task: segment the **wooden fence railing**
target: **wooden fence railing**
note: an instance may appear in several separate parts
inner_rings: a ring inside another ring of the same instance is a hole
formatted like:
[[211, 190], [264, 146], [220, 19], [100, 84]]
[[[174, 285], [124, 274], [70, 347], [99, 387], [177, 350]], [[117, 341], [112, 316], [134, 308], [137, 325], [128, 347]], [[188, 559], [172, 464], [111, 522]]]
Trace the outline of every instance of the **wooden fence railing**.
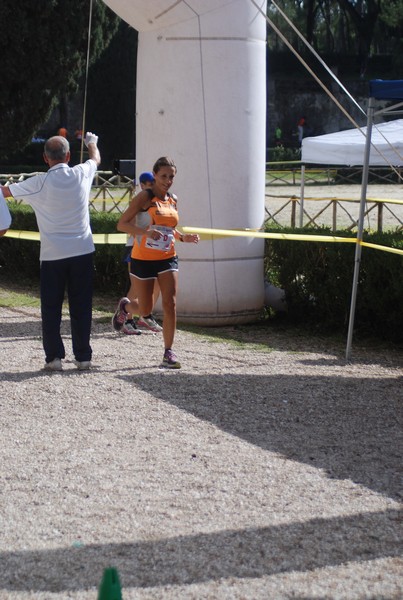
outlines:
[[[314, 227], [318, 228], [324, 225], [330, 226], [333, 232], [341, 229], [354, 230], [358, 224], [359, 200], [346, 198], [305, 198], [302, 207], [304, 227]], [[403, 230], [403, 200], [390, 199], [386, 200], [367, 198], [364, 216], [368, 223], [371, 216], [375, 216], [375, 223], [370, 224], [370, 229], [380, 232], [387, 228], [399, 231]], [[265, 223], [295, 228], [300, 225], [301, 217], [301, 199], [295, 195], [279, 200], [278, 196], [272, 197], [266, 193], [265, 214]], [[355, 208], [356, 216], [351, 209], [350, 206]], [[315, 205], [321, 204], [316, 210]]]
[[[334, 182], [335, 168], [305, 170], [305, 193], [302, 209], [300, 195], [294, 194], [289, 196], [271, 195], [271, 191], [281, 192], [283, 184], [295, 186], [296, 193], [301, 184], [301, 171], [296, 168], [281, 171], [269, 169], [266, 173], [266, 195], [265, 202], [266, 222], [284, 226], [297, 227], [301, 221], [301, 209], [303, 214], [303, 225], [309, 227], [331, 226], [332, 230], [343, 229], [353, 230], [357, 225], [357, 216], [354, 212], [358, 213], [359, 200], [351, 198], [339, 198], [333, 197], [311, 198], [306, 195], [311, 184], [329, 185], [329, 192]], [[132, 180], [128, 177], [114, 174], [110, 171], [98, 171], [94, 179], [89, 205], [91, 209], [100, 212], [123, 212], [127, 207], [134, 190]], [[370, 228], [381, 231], [387, 227], [403, 230], [403, 200], [393, 199], [379, 199], [367, 198], [365, 217], [375, 216], [375, 221]], [[21, 173], [19, 174], [0, 174], [0, 183], [5, 186], [9, 183], [22, 181], [37, 173]], [[385, 169], [381, 169], [383, 173], [383, 181], [390, 181], [385, 174]]]

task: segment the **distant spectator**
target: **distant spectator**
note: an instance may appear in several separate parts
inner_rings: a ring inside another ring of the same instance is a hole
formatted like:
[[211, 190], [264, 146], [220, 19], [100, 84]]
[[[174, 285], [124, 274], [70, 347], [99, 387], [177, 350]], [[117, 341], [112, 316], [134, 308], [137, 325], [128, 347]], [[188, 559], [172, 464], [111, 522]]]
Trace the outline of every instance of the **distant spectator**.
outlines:
[[279, 125], [277, 125], [277, 126], [275, 129], [275, 145], [278, 146], [282, 145], [283, 141], [282, 140], [282, 131]]
[[67, 139], [68, 135], [68, 132], [66, 128], [64, 127], [60, 127], [58, 130], [58, 135], [63, 137]]
[[304, 130], [306, 126], [306, 121], [305, 117], [301, 117], [303, 118], [300, 118], [297, 125], [298, 133], [298, 141], [300, 145], [304, 136]]

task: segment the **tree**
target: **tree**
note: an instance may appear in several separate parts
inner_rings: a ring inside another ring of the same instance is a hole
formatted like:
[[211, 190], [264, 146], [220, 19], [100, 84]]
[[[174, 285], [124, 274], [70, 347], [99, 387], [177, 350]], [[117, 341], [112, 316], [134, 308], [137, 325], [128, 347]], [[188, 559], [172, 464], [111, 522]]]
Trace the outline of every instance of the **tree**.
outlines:
[[370, 53], [378, 17], [381, 11], [382, 0], [337, 0], [340, 6], [349, 16], [357, 32], [358, 44], [358, 51], [361, 67], [361, 77], [365, 74]]
[[401, 73], [403, 69], [403, 0], [389, 0], [384, 6], [380, 18], [381, 23], [387, 27], [386, 35], [392, 40], [391, 54], [394, 67], [396, 72]]
[[[61, 97], [69, 95], [77, 91], [79, 79], [85, 70], [88, 38], [88, 27], [90, 3], [79, 0], [36, 0], [30, 3], [23, 0], [3, 0], [0, 4], [0, 21], [2, 25], [2, 34], [0, 40], [0, 70], [2, 77], [2, 87], [0, 97], [0, 113], [3, 117], [0, 135], [0, 158], [4, 158], [15, 151], [21, 150], [28, 144], [40, 125], [47, 120], [50, 113]], [[119, 19], [102, 1], [96, 0], [93, 5], [91, 48], [91, 62], [94, 62], [108, 45], [117, 29]]]
[[[353, 67], [361, 77], [369, 73], [372, 65], [376, 64], [376, 71], [387, 72], [387, 76], [400, 76], [403, 61], [402, 57], [403, 43], [403, 0], [284, 0], [268, 1], [268, 15], [292, 44], [300, 53], [308, 55], [302, 43], [280, 15], [277, 6], [282, 9], [292, 22], [319, 54], [331, 59], [334, 65], [343, 64], [347, 65], [351, 76]], [[274, 51], [284, 51], [284, 46], [269, 27], [268, 48]], [[388, 54], [391, 59], [387, 61]]]

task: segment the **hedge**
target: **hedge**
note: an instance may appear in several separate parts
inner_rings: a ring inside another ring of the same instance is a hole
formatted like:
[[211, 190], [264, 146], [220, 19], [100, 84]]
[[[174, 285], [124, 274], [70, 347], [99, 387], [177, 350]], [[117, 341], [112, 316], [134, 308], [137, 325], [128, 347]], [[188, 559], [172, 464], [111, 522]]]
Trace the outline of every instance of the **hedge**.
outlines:
[[[324, 242], [308, 242], [267, 239], [265, 247], [265, 278], [275, 285], [285, 290], [288, 309], [286, 318], [289, 323], [307, 326], [314, 330], [345, 333], [348, 327], [354, 264], [355, 244]], [[355, 328], [363, 333], [387, 340], [400, 343], [403, 338], [403, 256], [392, 253], [363, 247], [362, 252], [355, 321]], [[17, 280], [21, 283], [32, 283], [39, 280], [39, 243], [3, 237], [0, 241], [0, 273], [2, 280]], [[127, 265], [122, 262], [123, 244], [96, 245], [94, 286], [97, 292], [111, 293], [116, 296], [126, 293], [128, 284]], [[30, 207], [12, 203], [13, 229], [37, 231], [35, 215]], [[93, 233], [115, 233], [119, 214], [90, 211]], [[403, 250], [403, 236], [398, 230], [381, 233], [365, 232], [364, 241]], [[330, 228], [313, 229], [309, 228], [299, 229], [266, 227], [266, 232], [299, 233], [345, 237], [356, 237], [349, 231], [332, 232]]]
[[[309, 242], [267, 239], [266, 243], [265, 260], [265, 278], [285, 291], [288, 309], [287, 319], [291, 322], [307, 325], [311, 328], [323, 331], [347, 332], [349, 319], [355, 256], [355, 244], [328, 242]], [[403, 256], [389, 252], [363, 247], [360, 265], [355, 320], [355, 328], [363, 333], [400, 343], [403, 339]], [[403, 236], [398, 230], [381, 233], [364, 232], [363, 241], [403, 250]], [[330, 228], [324, 227], [319, 229], [305, 228], [301, 229], [281, 228], [281, 233], [297, 233], [313, 235], [325, 235], [341, 237], [355, 237], [353, 232], [341, 230], [333, 233]], [[279, 232], [279, 228], [266, 228], [268, 232]]]
[[[39, 254], [40, 246], [39, 242], [4, 237], [0, 241], [0, 274], [1, 280], [14, 280], [18, 277], [18, 282], [24, 284], [31, 284], [39, 280]], [[98, 292], [111, 293], [117, 296], [126, 294], [128, 285], [128, 273], [127, 264], [122, 262], [124, 248], [122, 244], [97, 245], [94, 260], [94, 289]], [[29, 206], [23, 204], [11, 203], [9, 208], [12, 215], [12, 230], [38, 231], [35, 214]], [[90, 211], [91, 228], [94, 233], [117, 233], [116, 225], [120, 215], [116, 213], [102, 213], [94, 211]]]

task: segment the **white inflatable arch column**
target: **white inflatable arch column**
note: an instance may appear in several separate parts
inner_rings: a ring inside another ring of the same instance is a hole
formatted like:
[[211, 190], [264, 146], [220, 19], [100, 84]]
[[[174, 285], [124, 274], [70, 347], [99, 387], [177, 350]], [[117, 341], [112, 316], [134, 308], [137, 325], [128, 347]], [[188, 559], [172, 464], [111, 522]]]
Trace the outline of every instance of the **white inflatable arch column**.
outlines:
[[[180, 225], [186, 226], [221, 229], [259, 229], [264, 221], [265, 175], [266, 56], [266, 21], [250, 0], [105, 0], [106, 4], [139, 32], [137, 67], [136, 171], [150, 170], [158, 157], [166, 155], [174, 159], [178, 170], [172, 190], [179, 198]], [[213, 237], [198, 244], [176, 244], [181, 266], [179, 272], [178, 321], [206, 325], [219, 325], [253, 321], [261, 311], [264, 301], [264, 241], [247, 237]], [[266, 0], [259, 3], [262, 12], [266, 13]]]

